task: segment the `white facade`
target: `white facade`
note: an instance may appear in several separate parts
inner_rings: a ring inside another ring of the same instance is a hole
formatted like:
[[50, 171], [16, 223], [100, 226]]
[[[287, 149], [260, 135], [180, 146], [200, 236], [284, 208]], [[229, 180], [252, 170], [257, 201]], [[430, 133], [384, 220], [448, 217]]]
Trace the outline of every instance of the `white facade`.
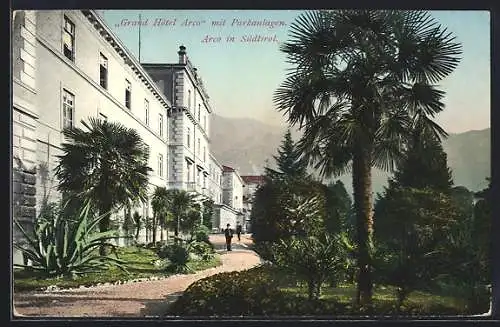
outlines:
[[168, 99], [172, 100], [172, 110], [170, 110], [169, 129], [170, 127], [169, 159], [168, 163], [170, 171], [169, 187], [184, 190], [198, 194], [202, 200], [214, 197], [210, 193], [210, 156], [209, 137], [210, 133], [209, 118], [212, 111], [209, 103], [209, 99], [197, 71], [189, 61], [185, 51], [185, 47], [181, 46], [179, 52], [179, 62], [175, 64], [142, 64]]
[[230, 167], [223, 166], [223, 181], [222, 185], [223, 195], [223, 204], [227, 205], [239, 211], [243, 211], [243, 187], [244, 183], [237, 171]]
[[243, 225], [246, 231], [251, 231], [251, 226], [250, 217], [254, 200], [255, 191], [256, 192], [260, 185], [263, 185], [265, 181], [264, 176], [260, 175], [248, 175], [246, 176], [241, 176], [244, 182], [243, 203], [243, 210], [245, 223]]
[[212, 154], [210, 154], [209, 171], [210, 172], [209, 177], [209, 193], [211, 197], [215, 204], [222, 204], [222, 186], [223, 172], [223, 168], [220, 164]]
[[[44, 195], [52, 200], [57, 200], [56, 182], [52, 172], [57, 163], [57, 155], [61, 154], [62, 131], [65, 126], [82, 127], [81, 120], [87, 121], [89, 117], [95, 117], [122, 124], [137, 131], [150, 150], [149, 166], [153, 169], [149, 180], [151, 194], [156, 186], [166, 186], [168, 181], [168, 125], [167, 112], [171, 105], [152, 79], [95, 12], [88, 10], [54, 11], [18, 12], [14, 21], [14, 27], [13, 62], [14, 136], [25, 135], [25, 139], [14, 139], [14, 156], [38, 169], [36, 185], [36, 202], [39, 206]], [[143, 217], [152, 215], [151, 206], [147, 203], [136, 209]]]

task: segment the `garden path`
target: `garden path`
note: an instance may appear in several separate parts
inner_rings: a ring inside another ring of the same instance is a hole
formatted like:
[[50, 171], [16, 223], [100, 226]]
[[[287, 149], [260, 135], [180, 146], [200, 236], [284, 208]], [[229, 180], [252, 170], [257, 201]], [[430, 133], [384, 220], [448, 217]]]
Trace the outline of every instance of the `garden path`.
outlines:
[[217, 250], [221, 255], [222, 262], [221, 266], [186, 275], [175, 275], [162, 280], [147, 281], [117, 285], [103, 286], [46, 292], [26, 292], [14, 294], [14, 312], [16, 316], [59, 317], [156, 317], [164, 314], [168, 305], [174, 301], [191, 284], [200, 279], [222, 272], [245, 270], [258, 265], [261, 261], [257, 254], [247, 248], [251, 241], [250, 236], [242, 235], [241, 242], [235, 241], [233, 245], [233, 251], [229, 252], [224, 250], [224, 235], [211, 235], [210, 240], [215, 245]]

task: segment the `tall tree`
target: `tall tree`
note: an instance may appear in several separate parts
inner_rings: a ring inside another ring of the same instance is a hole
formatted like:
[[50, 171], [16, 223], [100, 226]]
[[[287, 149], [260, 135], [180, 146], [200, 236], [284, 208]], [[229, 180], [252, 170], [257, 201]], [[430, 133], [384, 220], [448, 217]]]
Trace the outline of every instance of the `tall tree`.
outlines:
[[352, 203], [351, 199], [342, 181], [338, 180], [335, 182], [330, 183], [327, 187], [326, 203], [327, 209], [327, 215], [325, 225], [327, 231], [333, 234], [343, 231], [346, 231], [350, 229], [350, 219]]
[[410, 187], [420, 189], [428, 188], [449, 194], [453, 183], [451, 170], [447, 164], [447, 156], [443, 149], [441, 142], [434, 135], [430, 134], [425, 135], [416, 130], [410, 139], [408, 149], [406, 150], [402, 161], [394, 175], [395, 177], [391, 182], [403, 187]]
[[[109, 231], [111, 214], [115, 209], [141, 201], [145, 201], [147, 197], [148, 174], [151, 169], [147, 166], [149, 155], [149, 151], [137, 131], [117, 123], [90, 118], [88, 124], [82, 120], [82, 124], [88, 129], [74, 128], [66, 129], [62, 132], [68, 142], [62, 144], [62, 150], [63, 154], [59, 156], [59, 163], [56, 169], [55, 174], [59, 181], [58, 189], [72, 199], [90, 199], [100, 214], [105, 216], [99, 223], [100, 232]], [[104, 244], [99, 248], [102, 255], [106, 254], [106, 249]]]
[[188, 213], [193, 207], [195, 203], [194, 196], [183, 190], [173, 189], [168, 191], [171, 205], [170, 209], [173, 216], [172, 224], [174, 225], [174, 233], [177, 240], [180, 230], [186, 219]]
[[290, 28], [290, 39], [281, 48], [293, 68], [276, 92], [274, 100], [278, 110], [287, 114], [290, 125], [298, 125], [304, 132], [298, 146], [299, 152], [303, 152], [303, 159], [319, 168], [323, 176], [337, 176], [352, 170], [354, 198], [357, 226], [358, 260], [357, 303], [370, 303], [372, 295], [371, 260], [373, 250], [372, 187], [371, 170], [372, 166], [391, 171], [409, 141], [409, 136], [416, 125], [422, 126], [439, 137], [447, 134], [431, 119], [445, 108], [442, 99], [445, 94], [434, 85], [450, 74], [458, 64], [462, 46], [425, 11], [336, 10], [307, 12], [299, 16]]
[[152, 242], [155, 243], [156, 241], [156, 236], [158, 227], [162, 228], [161, 229], [161, 239], [163, 242], [163, 231], [164, 223], [167, 218], [167, 214], [171, 206], [171, 199], [168, 190], [164, 187], [156, 187], [153, 194], [151, 202], [153, 213], [152, 230], [153, 228]]
[[[301, 154], [297, 152], [296, 146], [292, 138], [290, 129], [288, 129], [280, 146], [277, 150], [278, 154], [273, 156], [276, 162], [279, 172], [288, 178], [298, 178], [305, 177], [307, 172], [307, 164], [299, 160]], [[267, 170], [268, 173], [272, 171]]]

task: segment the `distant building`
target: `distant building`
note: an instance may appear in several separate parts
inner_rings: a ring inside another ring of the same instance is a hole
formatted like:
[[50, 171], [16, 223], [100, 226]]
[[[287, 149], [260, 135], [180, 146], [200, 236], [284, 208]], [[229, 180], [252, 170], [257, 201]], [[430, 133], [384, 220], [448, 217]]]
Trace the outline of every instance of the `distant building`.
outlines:
[[252, 207], [254, 199], [255, 192], [257, 191], [258, 187], [264, 184], [265, 180], [264, 176], [260, 175], [246, 175], [241, 177], [244, 182], [243, 195], [243, 211], [245, 219], [245, 226], [247, 231], [251, 231], [250, 214], [251, 216]]
[[228, 222], [234, 230], [238, 222], [244, 226], [243, 201], [243, 181], [237, 171], [230, 167], [222, 165], [222, 203], [216, 204], [214, 214], [213, 228], [220, 231], [220, 230], [225, 228]]

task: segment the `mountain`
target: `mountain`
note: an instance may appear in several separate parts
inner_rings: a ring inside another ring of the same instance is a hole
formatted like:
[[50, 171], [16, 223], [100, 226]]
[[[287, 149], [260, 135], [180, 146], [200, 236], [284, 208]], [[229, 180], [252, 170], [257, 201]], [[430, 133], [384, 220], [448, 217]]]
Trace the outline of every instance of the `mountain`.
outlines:
[[[220, 163], [237, 169], [241, 175], [250, 175], [262, 173], [267, 160], [270, 167], [274, 166], [274, 157], [286, 130], [285, 126], [274, 126], [249, 118], [228, 118], [213, 114], [211, 124], [211, 144], [212, 152]], [[473, 191], [478, 191], [488, 186], [485, 178], [490, 176], [490, 148], [490, 128], [478, 131], [472, 131], [456, 134], [450, 134], [448, 138], [443, 141], [443, 147], [448, 156], [448, 163], [452, 171], [455, 185], [462, 185]], [[374, 168], [372, 172], [374, 194], [382, 192], [390, 174]], [[345, 185], [348, 191], [352, 193], [352, 182], [350, 174], [338, 177]], [[293, 139], [297, 140], [300, 134], [297, 130], [292, 130]]]

